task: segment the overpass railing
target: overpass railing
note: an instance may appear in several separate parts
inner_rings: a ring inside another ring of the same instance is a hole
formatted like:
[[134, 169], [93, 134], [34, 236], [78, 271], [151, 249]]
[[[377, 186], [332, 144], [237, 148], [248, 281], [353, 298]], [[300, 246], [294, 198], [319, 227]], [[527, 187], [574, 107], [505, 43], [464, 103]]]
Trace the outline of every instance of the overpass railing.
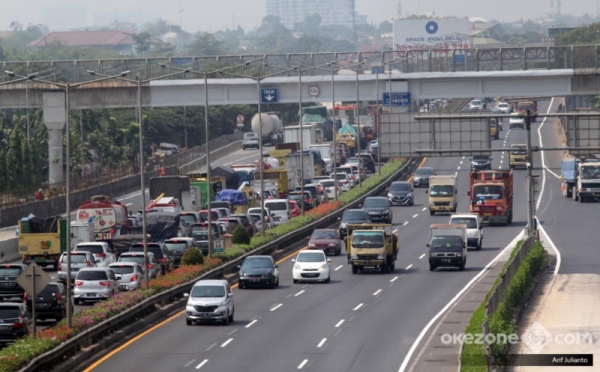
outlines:
[[[12, 71], [22, 75], [29, 73], [40, 72], [50, 80], [65, 82], [80, 82], [95, 79], [86, 71], [91, 70], [105, 74], [110, 74], [128, 71], [142, 79], [150, 79], [174, 72], [170, 67], [189, 68], [194, 71], [207, 72], [238, 65], [237, 72], [241, 74], [274, 74], [285, 69], [279, 76], [292, 76], [298, 73], [290, 70], [294, 66], [313, 67], [336, 61], [336, 69], [358, 62], [366, 62], [361, 73], [372, 74], [372, 67], [384, 64], [391, 66], [395, 70], [406, 73], [428, 72], [489, 71], [513, 71], [539, 69], [597, 69], [599, 65], [599, 45], [574, 45], [570, 46], [487, 47], [460, 49], [441, 48], [425, 49], [408, 48], [394, 51], [346, 52], [232, 55], [214, 56], [186, 56], [172, 57], [75, 60], [0, 62], [3, 71]], [[323, 67], [310, 70], [304, 75], [330, 75]], [[197, 74], [190, 73], [169, 79], [187, 79], [198, 78]], [[0, 81], [8, 81], [8, 76], [1, 76]], [[215, 75], [210, 78], [228, 77]]]

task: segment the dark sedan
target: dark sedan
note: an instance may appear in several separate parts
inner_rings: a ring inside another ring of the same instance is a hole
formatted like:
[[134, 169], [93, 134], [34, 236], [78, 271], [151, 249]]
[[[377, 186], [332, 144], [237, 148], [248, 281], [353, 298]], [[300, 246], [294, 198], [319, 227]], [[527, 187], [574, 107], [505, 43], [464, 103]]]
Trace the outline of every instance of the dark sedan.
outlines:
[[413, 191], [412, 187], [409, 182], [403, 181], [396, 181], [391, 184], [388, 190], [387, 196], [388, 200], [391, 205], [407, 205], [411, 206], [414, 205], [414, 200]]
[[309, 238], [308, 248], [312, 250], [313, 249], [323, 250], [325, 254], [340, 255], [342, 250], [341, 241], [337, 232], [335, 229], [316, 229]]
[[475, 155], [471, 160], [471, 171], [482, 170], [490, 170], [492, 169], [492, 165], [491, 163], [492, 159], [487, 155]]
[[279, 286], [279, 270], [277, 265], [271, 256], [248, 256], [239, 267], [238, 278], [239, 288], [244, 289], [250, 286], [266, 286], [272, 288]]
[[339, 226], [339, 233], [341, 239], [345, 239], [348, 235], [352, 233], [352, 230], [348, 228], [347, 224], [360, 224], [371, 223], [368, 213], [363, 209], [347, 209], [343, 214], [341, 218], [341, 222]]
[[0, 344], [6, 344], [11, 343], [29, 334], [33, 324], [33, 320], [24, 303], [11, 303], [7, 302], [5, 303], [0, 303]]
[[417, 169], [413, 175], [413, 187], [429, 187], [429, 180], [432, 175], [435, 175], [435, 172], [433, 168], [429, 167], [421, 167]]
[[188, 249], [193, 247], [199, 249], [197, 242], [194, 238], [184, 237], [179, 238], [175, 238], [164, 241], [164, 245], [166, 249], [168, 249], [173, 257], [173, 264], [175, 268], [181, 266], [181, 260], [183, 256]]
[[374, 223], [386, 223], [391, 224], [393, 219], [393, 215], [388, 201], [386, 197], [367, 197], [364, 202], [363, 208], [367, 211], [370, 220]]
[[17, 284], [16, 280], [19, 275], [26, 269], [26, 265], [18, 264], [5, 264], [0, 266], [0, 300], [8, 298], [13, 298], [18, 297], [22, 299], [24, 295], [25, 291]]
[[[49, 283], [38, 295], [36, 298], [36, 319], [42, 320], [51, 319], [55, 319], [58, 323], [64, 318], [66, 318], [67, 310], [67, 294], [66, 287], [59, 283]], [[28, 311], [32, 312], [32, 299], [25, 294], [25, 300]], [[71, 304], [71, 311], [73, 310], [73, 306]]]

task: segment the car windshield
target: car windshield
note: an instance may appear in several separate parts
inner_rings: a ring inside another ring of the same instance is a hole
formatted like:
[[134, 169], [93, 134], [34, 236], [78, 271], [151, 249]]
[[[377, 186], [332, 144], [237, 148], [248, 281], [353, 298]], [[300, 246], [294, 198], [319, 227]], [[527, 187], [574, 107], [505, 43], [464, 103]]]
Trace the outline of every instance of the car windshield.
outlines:
[[171, 241], [167, 241], [164, 243], [166, 248], [172, 251], [185, 252], [185, 251], [187, 248], [187, 244], [184, 242], [177, 242]]
[[506, 103], [499, 103], [498, 106], [499, 108], [503, 108], [508, 107], [508, 104]]
[[303, 252], [305, 253], [300, 253], [297, 257], [297, 262], [325, 262], [326, 260], [324, 254], [320, 252]]
[[286, 211], [287, 209], [287, 207], [286, 202], [267, 202], [269, 203], [265, 203], [271, 211]]
[[93, 254], [99, 254], [104, 253], [103, 247], [102, 246], [88, 245], [77, 245], [75, 249], [75, 251], [85, 251], [89, 252]]
[[221, 285], [201, 285], [199, 286], [194, 286], [191, 293], [191, 297], [197, 298], [202, 297], [216, 297], [220, 298], [225, 296], [225, 287]]
[[134, 268], [133, 266], [129, 266], [123, 265], [122, 266], [116, 265], [111, 265], [109, 268], [116, 274], [130, 274], [134, 272]]
[[273, 264], [270, 258], [266, 258], [250, 257], [243, 262], [242, 267], [243, 268], [272, 268]]
[[533, 103], [529, 102], [523, 102], [519, 103], [519, 110], [533, 110]]
[[471, 105], [476, 106], [482, 105], [482, 102], [478, 100], [475, 100], [471, 102]]
[[445, 252], [449, 251], [454, 252], [460, 252], [462, 249], [462, 242], [460, 238], [455, 236], [437, 236], [432, 239], [430, 246], [430, 251], [441, 252]]
[[582, 179], [600, 179], [600, 166], [591, 166], [587, 165], [589, 166], [582, 166], [581, 169], [582, 169], [581, 176]]
[[[153, 253], [156, 258], [163, 258], [161, 246], [153, 245], [148, 244], [147, 247], [147, 251]], [[132, 245], [129, 251], [132, 252], [144, 252], [144, 248], [143, 245], [139, 244], [134, 244], [136, 245]]]
[[359, 248], [378, 248], [384, 246], [384, 240], [383, 233], [379, 231], [375, 231], [371, 232], [354, 232], [352, 235], [352, 247]]
[[142, 255], [137, 255], [135, 256], [122, 256], [119, 258], [119, 262], [131, 262], [140, 264], [144, 264], [144, 256]]
[[[211, 219], [217, 219], [219, 218], [219, 214], [215, 211], [211, 211]], [[208, 213], [207, 211], [201, 211], [200, 214], [205, 215], [203, 216], [207, 217]]]
[[473, 191], [473, 195], [474, 195], [476, 199], [484, 200], [489, 199], [501, 199], [503, 195], [503, 189], [501, 186], [493, 185], [481, 185], [479, 186], [475, 186]]
[[252, 219], [252, 221], [253, 223], [260, 222], [261, 218], [261, 216], [260, 215], [252, 214], [248, 216]]
[[331, 231], [315, 230], [311, 236], [311, 240], [314, 239], [337, 239], [337, 234], [335, 231]]
[[[72, 265], [74, 263], [78, 264], [81, 263], [87, 263], [88, 260], [87, 259], [86, 255], [82, 254], [71, 254], [71, 261]], [[62, 263], [67, 263], [67, 256], [65, 253], [62, 258]]]
[[0, 277], [15, 277], [19, 276], [22, 271], [23, 270], [19, 267], [0, 267]]
[[434, 173], [432, 168], [418, 168], [415, 173], [415, 175], [422, 176], [431, 175]]
[[361, 211], [348, 211], [343, 214], [342, 221], [365, 221], [367, 218], [365, 212]]
[[327, 188], [336, 186], [334, 181], [324, 181], [322, 182], [321, 183], [322, 186]]
[[511, 154], [516, 155], [527, 155], [527, 149], [524, 147], [512, 147], [511, 150]]
[[298, 200], [302, 199], [301, 195], [297, 194], [290, 194], [289, 197], [290, 200]]
[[254, 133], [246, 133], [244, 134], [245, 138], [255, 138], [256, 136], [256, 134]]
[[192, 223], [199, 222], [194, 214], [187, 214], [183, 215], [184, 214], [180, 215], [180, 219], [186, 222], [191, 224]]
[[392, 183], [390, 187], [390, 191], [410, 191], [410, 184], [408, 183], [404, 183]]
[[431, 185], [430, 195], [433, 196], [449, 197], [454, 195], [454, 187], [450, 185], [433, 185], [432, 187]]
[[347, 163], [352, 164], [356, 163], [357, 164], [359, 163], [359, 159], [357, 158], [351, 158], [347, 160]]
[[454, 217], [456, 218], [451, 218], [450, 224], [464, 224], [469, 229], [476, 229], [477, 227], [477, 222], [475, 218], [466, 218]]
[[93, 281], [108, 280], [107, 275], [105, 271], [80, 271], [77, 275], [76, 280], [86, 280]]
[[4, 306], [0, 307], [0, 318], [3, 319], [8, 319], [17, 318], [21, 316], [21, 312], [18, 307], [7, 307]]
[[344, 180], [346, 179], [346, 175], [344, 174], [337, 174], [337, 173], [332, 176], [334, 177], [338, 180]]
[[473, 159], [473, 161], [478, 162], [485, 162], [489, 161], [489, 157], [485, 156], [474, 156]]
[[383, 199], [377, 198], [367, 198], [364, 203], [364, 207], [367, 208], [387, 208], [387, 200], [382, 198]]

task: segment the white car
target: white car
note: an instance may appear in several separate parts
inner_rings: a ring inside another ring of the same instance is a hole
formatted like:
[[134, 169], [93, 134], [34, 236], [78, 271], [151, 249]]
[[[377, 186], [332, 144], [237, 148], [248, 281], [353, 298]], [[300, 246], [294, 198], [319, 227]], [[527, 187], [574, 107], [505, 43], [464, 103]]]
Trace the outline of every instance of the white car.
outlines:
[[[327, 194], [328, 198], [332, 200], [335, 198], [335, 182], [332, 178], [325, 180], [320, 180], [319, 183], [323, 188]], [[338, 183], [338, 195], [340, 194], [339, 187], [340, 186]]]
[[[274, 218], [272, 217], [272, 213], [269, 209], [265, 207], [264, 210], [265, 229], [270, 229], [274, 228], [275, 224], [274, 223]], [[260, 220], [261, 213], [261, 209], [260, 207], [256, 207], [254, 208], [249, 208], [247, 212], [247, 216], [250, 217], [250, 215], [258, 215]]]
[[74, 296], [74, 304], [77, 305], [88, 300], [96, 300], [107, 299], [119, 293], [119, 283], [112, 269], [96, 267], [97, 268], [84, 268], [79, 271], [75, 279], [75, 287], [73, 292]]
[[479, 220], [478, 215], [474, 214], [452, 214], [449, 224], [464, 224], [467, 229], [467, 246], [476, 248], [476, 250], [480, 250], [482, 246], [483, 236], [483, 226]]
[[470, 102], [470, 106], [471, 110], [483, 110], [483, 104], [481, 100], [473, 100]]
[[116, 262], [117, 260], [116, 254], [113, 252], [108, 243], [104, 242], [87, 242], [77, 244], [74, 251], [86, 251], [90, 252], [94, 256], [96, 263], [96, 267], [108, 267], [112, 263]]
[[183, 295], [189, 299], [186, 305], [186, 325], [191, 326], [194, 322], [205, 321], [221, 321], [224, 325], [228, 325], [229, 323], [234, 321], [234, 314], [235, 310], [234, 305], [233, 293], [229, 284], [226, 280], [200, 280], [194, 284], [190, 294], [186, 293]]
[[351, 186], [351, 181], [349, 178], [347, 173], [343, 173], [339, 172], [341, 173], [335, 173], [330, 175], [331, 179], [337, 179], [338, 185], [339, 189], [340, 188], [341, 192], [345, 192], [350, 190]]
[[506, 114], [510, 113], [510, 106], [508, 103], [504, 102], [499, 102], [496, 107], [499, 111]]
[[141, 284], [144, 279], [144, 275], [143, 270], [140, 265], [134, 262], [117, 262], [109, 265], [109, 269], [110, 269], [114, 272], [119, 283], [119, 291], [129, 291], [134, 290], [140, 288]]
[[523, 117], [520, 117], [518, 113], [514, 113], [512, 114], [511, 115], [509, 125], [509, 129], [519, 128], [521, 129], [525, 129], [525, 122]]
[[243, 137], [242, 144], [243, 150], [250, 147], [254, 148], [259, 149], [259, 138], [257, 133], [251, 132], [245, 132], [247, 133], [243, 133]]
[[293, 282], [298, 283], [301, 281], [322, 281], [326, 283], [330, 283], [330, 270], [329, 263], [331, 260], [326, 257], [325, 253], [321, 250], [305, 250], [300, 252], [292, 262], [294, 263], [293, 272]]

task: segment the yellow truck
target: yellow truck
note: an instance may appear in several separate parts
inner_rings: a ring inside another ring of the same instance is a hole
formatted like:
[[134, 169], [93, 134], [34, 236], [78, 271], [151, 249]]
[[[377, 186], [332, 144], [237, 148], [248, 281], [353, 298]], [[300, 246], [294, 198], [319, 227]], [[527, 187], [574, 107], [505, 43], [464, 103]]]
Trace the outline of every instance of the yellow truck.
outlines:
[[526, 168], [528, 161], [527, 146], [524, 144], [513, 144], [510, 149], [509, 156], [509, 165], [511, 169], [522, 168]]
[[490, 138], [495, 139], [499, 139], [499, 131], [497, 119], [493, 118], [491, 119], [490, 120]]
[[354, 134], [350, 133], [338, 133], [336, 137], [336, 141], [339, 143], [346, 143], [346, 144], [348, 148], [351, 152], [354, 152], [356, 147], [356, 137]]
[[366, 269], [378, 269], [383, 273], [394, 271], [399, 249], [399, 236], [393, 232], [393, 226], [390, 224], [348, 224], [348, 231], [353, 231], [347, 238], [346, 246], [348, 258], [348, 263], [352, 268], [352, 273], [355, 274]]
[[457, 207], [457, 177], [454, 175], [435, 175], [430, 177], [429, 184], [429, 189], [425, 192], [429, 194], [429, 207], [430, 215], [433, 215], [437, 212], [449, 212], [456, 213]]
[[286, 155], [291, 154], [293, 150], [289, 149], [275, 149], [277, 150], [272, 150], [268, 152], [268, 155], [278, 160], [279, 162], [280, 167], [285, 168], [286, 164]]
[[[289, 189], [289, 180], [288, 173], [287, 169], [268, 169], [263, 171], [263, 180], [269, 180], [276, 181], [277, 183], [279, 195], [280, 198], [287, 196]], [[254, 181], [260, 181], [260, 173], [254, 173]]]
[[54, 271], [58, 271], [59, 260], [62, 253], [66, 251], [67, 247], [66, 228], [66, 220], [61, 218], [51, 217], [47, 218], [33, 217], [30, 219], [25, 219], [18, 221], [19, 233], [18, 240], [19, 252], [22, 257], [22, 263], [27, 264], [34, 261], [41, 266], [53, 265]]

